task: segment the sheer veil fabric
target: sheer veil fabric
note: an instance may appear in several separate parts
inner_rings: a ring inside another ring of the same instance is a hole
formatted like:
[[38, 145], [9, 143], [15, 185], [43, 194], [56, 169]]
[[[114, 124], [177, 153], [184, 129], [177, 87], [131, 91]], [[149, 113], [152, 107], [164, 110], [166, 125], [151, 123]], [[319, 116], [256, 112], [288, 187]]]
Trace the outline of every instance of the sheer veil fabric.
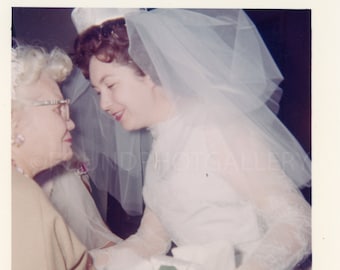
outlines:
[[[136, 63], [157, 82], [161, 84], [171, 99], [175, 101], [178, 111], [184, 111], [188, 105], [186, 101], [195, 99], [199, 105], [189, 122], [193, 123], [201, 123], [204, 117], [206, 122], [223, 128], [226, 144], [233, 135], [231, 128], [242, 120], [248, 122], [249, 132], [256, 134], [264, 144], [266, 144], [279, 162], [285, 173], [299, 188], [310, 184], [310, 159], [297, 141], [276, 116], [273, 112], [277, 111], [277, 102], [275, 98], [280, 90], [279, 85], [283, 78], [255, 26], [242, 10], [198, 10], [194, 12], [187, 10], [170, 10], [158, 9], [128, 14], [126, 20], [130, 42], [130, 54]], [[248, 153], [239, 154], [235, 152], [233, 161], [241, 166]], [[185, 141], [186, 134], [184, 133], [176, 143], [177, 153], [181, 148], [181, 142]]]
[[141, 215], [143, 211], [143, 201], [141, 192], [143, 183], [143, 174], [144, 168], [148, 155], [151, 143], [151, 139], [148, 131], [144, 130], [132, 132], [127, 132], [104, 112], [99, 108], [99, 99], [95, 91], [79, 70], [76, 67], [69, 79], [63, 84], [62, 88], [63, 94], [71, 99], [71, 117], [76, 122], [76, 127], [72, 133], [74, 138], [73, 147], [79, 158], [85, 162], [91, 179], [98, 189], [109, 193], [120, 202], [124, 210], [130, 215]]
[[[130, 55], [139, 66], [167, 91], [167, 95], [176, 102], [178, 111], [185, 110], [187, 99], [196, 99], [201, 106], [197, 108], [198, 114], [192, 114], [192, 123], [202, 121], [202, 117], [208, 115], [211, 122], [224, 127], [225, 138], [231, 138], [230, 127], [242, 119], [252, 126], [251, 131], [261, 137], [262, 141], [267, 144], [287, 174], [299, 188], [310, 184], [310, 160], [298, 142], [275, 115], [279, 108], [279, 101], [282, 91], [279, 86], [283, 78], [254, 24], [242, 10], [225, 9], [213, 10], [189, 10], [155, 9], [150, 11], [142, 10], [125, 15], [130, 43]], [[118, 200], [129, 214], [138, 215], [142, 213], [143, 203], [141, 192], [145, 166], [151, 146], [151, 137], [148, 130], [127, 132], [100, 110], [97, 96], [79, 70], [75, 69], [71, 79], [63, 84], [63, 91], [71, 100], [72, 116], [76, 122], [75, 137], [75, 150], [84, 156], [88, 163], [90, 176], [99, 189], [106, 190]], [[248, 153], [241, 155], [235, 155], [235, 162], [240, 164], [245, 163], [243, 159]], [[177, 141], [175, 146], [179, 152], [182, 145]], [[185, 141], [185, 133], [179, 141]]]

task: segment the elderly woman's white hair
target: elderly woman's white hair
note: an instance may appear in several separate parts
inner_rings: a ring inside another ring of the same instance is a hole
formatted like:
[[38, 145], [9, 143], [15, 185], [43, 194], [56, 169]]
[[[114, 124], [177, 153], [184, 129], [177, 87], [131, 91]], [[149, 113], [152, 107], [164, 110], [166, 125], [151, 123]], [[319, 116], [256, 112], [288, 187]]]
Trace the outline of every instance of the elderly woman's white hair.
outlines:
[[25, 45], [20, 45], [15, 48], [12, 48], [12, 58], [11, 62], [12, 80], [12, 87], [11, 91], [12, 95], [12, 100], [18, 99], [17, 88], [23, 85], [28, 85], [38, 80], [42, 72], [46, 73], [54, 80], [59, 83], [65, 80], [72, 70], [72, 62], [69, 56], [62, 50], [58, 48], [54, 48], [49, 54], [44, 48], [35, 46]]

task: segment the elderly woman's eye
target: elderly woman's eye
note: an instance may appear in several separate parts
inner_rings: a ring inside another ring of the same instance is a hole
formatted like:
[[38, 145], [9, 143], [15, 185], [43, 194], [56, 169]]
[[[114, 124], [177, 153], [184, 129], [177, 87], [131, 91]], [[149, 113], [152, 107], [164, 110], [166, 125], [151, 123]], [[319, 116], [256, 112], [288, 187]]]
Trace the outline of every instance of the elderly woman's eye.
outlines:
[[59, 106], [55, 108], [54, 111], [55, 112], [60, 115], [62, 114], [62, 111], [61, 106]]

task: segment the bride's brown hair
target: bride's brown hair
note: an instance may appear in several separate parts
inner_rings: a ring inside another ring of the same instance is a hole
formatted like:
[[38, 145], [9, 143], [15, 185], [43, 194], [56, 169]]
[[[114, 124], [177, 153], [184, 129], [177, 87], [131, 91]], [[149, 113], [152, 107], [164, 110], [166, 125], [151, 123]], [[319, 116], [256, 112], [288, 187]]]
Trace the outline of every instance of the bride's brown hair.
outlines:
[[109, 20], [98, 26], [94, 26], [88, 29], [77, 37], [74, 43], [74, 52], [72, 56], [74, 64], [80, 68], [86, 78], [89, 78], [89, 65], [90, 59], [93, 55], [100, 61], [108, 63], [115, 61], [120, 64], [132, 67], [138, 75], [143, 76], [146, 74], [137, 66], [131, 58], [128, 52], [129, 44], [129, 40], [124, 18], [118, 18], [120, 19]]

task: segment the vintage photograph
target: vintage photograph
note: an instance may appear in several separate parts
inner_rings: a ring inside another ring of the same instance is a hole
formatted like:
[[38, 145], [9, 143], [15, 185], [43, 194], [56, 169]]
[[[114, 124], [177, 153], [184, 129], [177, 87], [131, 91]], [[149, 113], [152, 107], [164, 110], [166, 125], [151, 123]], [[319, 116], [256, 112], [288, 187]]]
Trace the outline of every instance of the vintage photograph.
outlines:
[[311, 221], [312, 191], [311, 160], [312, 10], [308, 8], [291, 9], [175, 8], [26, 7], [12, 7], [11, 52], [11, 155], [12, 177], [12, 270], [62, 269], [133, 270], [312, 270], [312, 225]]

